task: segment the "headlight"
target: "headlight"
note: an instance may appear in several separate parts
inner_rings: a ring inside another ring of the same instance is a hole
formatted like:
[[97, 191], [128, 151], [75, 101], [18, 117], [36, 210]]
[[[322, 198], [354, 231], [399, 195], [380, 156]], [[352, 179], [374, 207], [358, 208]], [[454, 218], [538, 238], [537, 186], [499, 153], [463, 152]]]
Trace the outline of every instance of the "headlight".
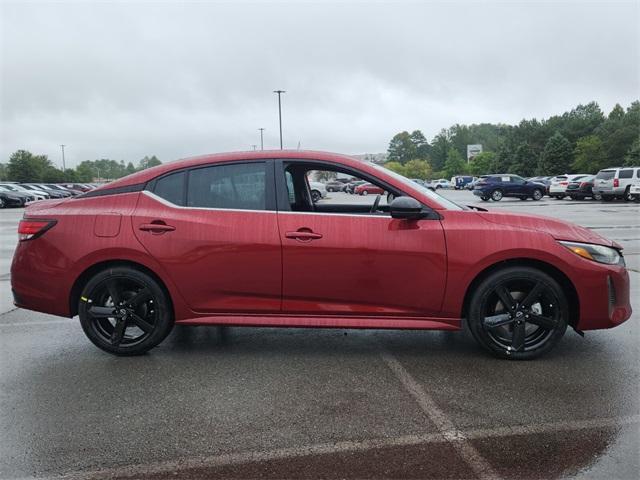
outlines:
[[613, 265], [617, 264], [626, 265], [623, 258], [619, 251], [614, 248], [593, 244], [573, 242], [564, 241], [560, 241], [561, 244], [577, 255], [587, 259], [600, 263]]

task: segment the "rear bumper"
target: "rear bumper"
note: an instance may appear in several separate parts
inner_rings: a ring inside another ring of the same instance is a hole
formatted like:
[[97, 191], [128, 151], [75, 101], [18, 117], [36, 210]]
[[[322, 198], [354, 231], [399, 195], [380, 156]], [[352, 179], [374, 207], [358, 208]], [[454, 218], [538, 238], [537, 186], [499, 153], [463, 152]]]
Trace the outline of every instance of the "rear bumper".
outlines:
[[594, 192], [597, 193], [604, 195], [623, 195], [625, 191], [625, 188], [619, 187], [601, 187], [603, 186], [598, 187], [594, 186], [593, 189]]

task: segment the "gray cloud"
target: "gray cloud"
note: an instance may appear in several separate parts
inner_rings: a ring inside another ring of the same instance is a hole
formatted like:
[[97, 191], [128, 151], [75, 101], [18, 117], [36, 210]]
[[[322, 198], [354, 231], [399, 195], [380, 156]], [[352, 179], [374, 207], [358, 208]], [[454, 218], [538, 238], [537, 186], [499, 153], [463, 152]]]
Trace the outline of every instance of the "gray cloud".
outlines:
[[268, 2], [198, 3], [137, 2], [3, 3], [1, 9], [1, 107], [0, 158], [5, 160], [14, 149], [25, 148], [59, 161], [59, 143], [68, 144], [69, 163], [102, 157], [136, 161], [146, 154], [155, 154], [164, 160], [208, 152], [245, 149], [259, 142], [258, 127], [266, 127], [265, 146], [277, 147], [277, 104], [273, 89], [284, 88], [283, 107], [285, 145], [353, 153], [384, 151], [391, 136], [399, 130], [420, 128], [430, 139], [441, 128], [455, 123], [490, 122], [514, 123], [525, 117], [546, 117], [595, 99], [607, 111], [617, 102], [627, 104], [638, 97], [640, 86], [640, 3], [579, 2], [450, 2], [282, 3]]

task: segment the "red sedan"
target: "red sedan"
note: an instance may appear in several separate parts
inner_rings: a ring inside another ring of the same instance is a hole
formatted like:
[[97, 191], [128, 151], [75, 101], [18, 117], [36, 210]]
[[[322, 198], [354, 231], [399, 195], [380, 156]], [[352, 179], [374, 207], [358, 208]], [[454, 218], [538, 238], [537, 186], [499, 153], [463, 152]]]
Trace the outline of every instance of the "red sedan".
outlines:
[[366, 184], [358, 185], [353, 192], [359, 195], [378, 194], [383, 194], [384, 192], [383, 188], [371, 183], [364, 183]]
[[[129, 176], [73, 198], [42, 201], [29, 206], [19, 226], [19, 240], [10, 275], [16, 306], [66, 317], [78, 316], [88, 338], [101, 349], [120, 355], [141, 354], [161, 343], [175, 324], [460, 330], [464, 320], [480, 345], [498, 356], [516, 359], [536, 358], [558, 344], [568, 325], [578, 331], [615, 327], [630, 317], [629, 279], [619, 245], [579, 226], [549, 218], [462, 207], [385, 168], [336, 154], [294, 151], [261, 151], [204, 156], [165, 164]], [[378, 196], [369, 204], [313, 203], [308, 185], [307, 172], [323, 170], [363, 178], [387, 193], [387, 203]]]

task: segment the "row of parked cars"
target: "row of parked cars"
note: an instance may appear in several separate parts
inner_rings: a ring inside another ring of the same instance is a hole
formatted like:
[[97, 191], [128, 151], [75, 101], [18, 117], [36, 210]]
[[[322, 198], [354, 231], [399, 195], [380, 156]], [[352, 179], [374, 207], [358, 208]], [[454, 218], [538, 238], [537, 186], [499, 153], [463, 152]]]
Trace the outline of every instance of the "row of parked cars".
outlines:
[[30, 202], [48, 199], [57, 199], [75, 196], [96, 188], [99, 184], [69, 183], [60, 184], [54, 183], [26, 183], [0, 182], [0, 208], [15, 207], [23, 207]]
[[615, 199], [622, 199], [628, 201], [640, 201], [640, 167], [614, 167], [601, 170], [596, 175], [586, 174], [559, 175], [550, 177], [532, 177], [526, 179], [513, 174], [486, 175], [468, 184], [467, 188], [471, 188], [474, 194], [485, 201], [491, 200], [498, 201], [505, 197], [517, 197], [523, 200], [529, 198], [540, 200], [542, 196], [547, 195], [552, 198], [561, 199], [567, 197], [573, 200], [583, 200], [589, 198], [595, 200], [611, 201]]

